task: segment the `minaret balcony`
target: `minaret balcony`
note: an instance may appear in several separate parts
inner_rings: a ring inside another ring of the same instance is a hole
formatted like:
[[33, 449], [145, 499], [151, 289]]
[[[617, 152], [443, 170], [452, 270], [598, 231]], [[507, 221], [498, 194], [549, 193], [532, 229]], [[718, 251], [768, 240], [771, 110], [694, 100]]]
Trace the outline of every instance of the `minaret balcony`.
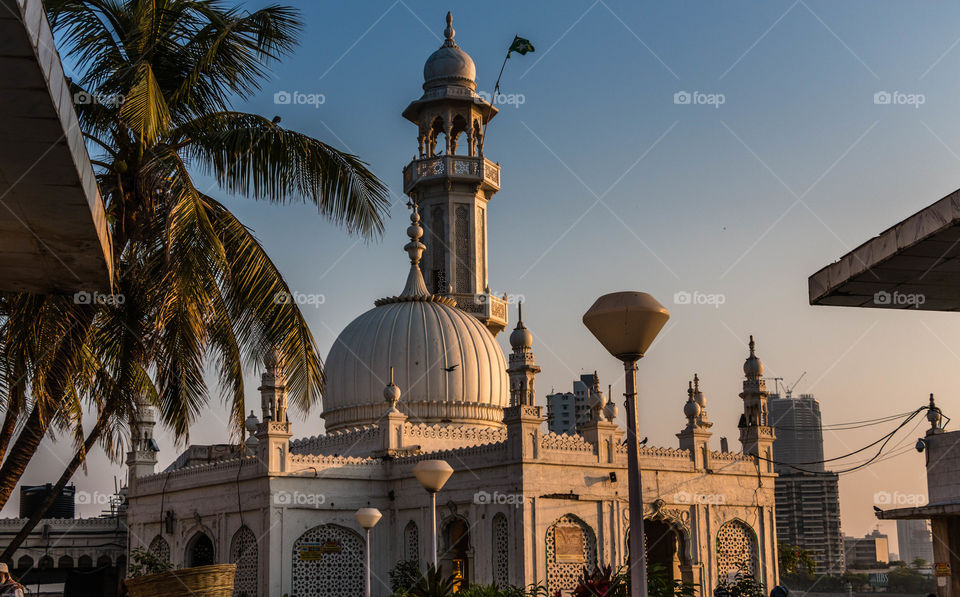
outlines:
[[504, 329], [508, 325], [507, 308], [507, 301], [491, 294], [445, 293], [444, 295], [456, 300], [458, 308], [472, 315], [478, 319], [495, 335]]
[[403, 171], [404, 193], [408, 193], [416, 186], [421, 183], [435, 180], [458, 180], [475, 183], [486, 186], [495, 192], [500, 189], [500, 166], [483, 157], [478, 157], [451, 155], [443, 155], [413, 160]]

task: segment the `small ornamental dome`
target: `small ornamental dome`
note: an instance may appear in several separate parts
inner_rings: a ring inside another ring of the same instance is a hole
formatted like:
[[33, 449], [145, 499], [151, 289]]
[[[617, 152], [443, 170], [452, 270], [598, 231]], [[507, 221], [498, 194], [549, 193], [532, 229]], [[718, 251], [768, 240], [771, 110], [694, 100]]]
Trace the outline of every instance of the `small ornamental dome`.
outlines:
[[764, 370], [764, 366], [761, 360], [755, 355], [755, 343], [752, 335], [751, 334], [749, 344], [750, 354], [746, 360], [743, 367], [744, 374], [749, 377], [759, 377], [763, 375]]
[[510, 335], [510, 344], [513, 349], [531, 349], [533, 342], [533, 335], [524, 325], [522, 319], [522, 302], [518, 306], [518, 322], [516, 327]]
[[686, 418], [692, 420], [700, 415], [701, 409], [699, 405], [691, 398], [685, 403], [683, 411]]
[[443, 45], [428, 58], [424, 66], [424, 89], [447, 86], [449, 85], [465, 87], [475, 91], [476, 67], [471, 57], [458, 46], [454, 40], [455, 31], [452, 26], [452, 14], [448, 12], [447, 17], [447, 26], [444, 31], [445, 39]]

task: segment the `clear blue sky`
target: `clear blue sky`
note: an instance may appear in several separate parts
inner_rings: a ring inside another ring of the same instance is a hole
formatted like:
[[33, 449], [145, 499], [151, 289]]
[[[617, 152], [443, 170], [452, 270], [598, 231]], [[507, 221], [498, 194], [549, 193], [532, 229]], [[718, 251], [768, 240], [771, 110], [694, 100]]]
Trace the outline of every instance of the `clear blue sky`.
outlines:
[[[505, 106], [488, 130], [486, 156], [502, 164], [502, 187], [489, 209], [490, 279], [492, 289], [526, 297], [525, 319], [536, 336], [535, 353], [544, 370], [537, 381], [540, 402], [552, 388], [567, 390], [574, 376], [596, 369], [619, 395], [620, 370], [579, 323], [582, 314], [601, 293], [624, 289], [644, 290], [661, 299], [674, 317], [641, 366], [641, 432], [658, 445], [676, 445], [687, 381], [696, 370], [703, 381], [718, 448], [720, 435], [735, 440], [746, 338], [752, 332], [770, 375], [793, 380], [808, 371], [796, 391], [816, 393], [828, 424], [910, 411], [934, 391], [947, 414], [960, 414], [956, 385], [960, 348], [958, 316], [809, 307], [806, 277], [880, 231], [960, 186], [960, 121], [956, 116], [960, 83], [960, 5], [948, 2], [847, 1], [665, 2], [511, 2], [447, 3], [403, 0], [350, 2], [289, 1], [303, 11], [307, 25], [300, 48], [275, 69], [275, 79], [241, 109], [269, 116], [363, 157], [390, 186], [397, 204], [382, 242], [363, 244], [329, 225], [307, 207], [283, 208], [234, 200], [229, 204], [258, 234], [296, 292], [324, 294], [324, 305], [303, 308], [324, 354], [341, 328], [378, 298], [400, 291], [404, 278], [401, 170], [416, 152], [415, 128], [399, 114], [421, 91], [423, 60], [440, 45], [446, 10], [453, 10], [456, 39], [477, 63], [479, 89], [490, 90], [514, 34], [531, 39], [537, 52], [509, 60], [501, 86], [504, 93], [523, 94], [523, 106]], [[921, 456], [912, 452], [841, 479], [843, 531], [861, 536], [876, 524], [871, 509], [875, 492], [925, 493]], [[885, 427], [825, 434], [828, 456], [853, 451], [889, 430]], [[196, 442], [226, 441], [219, 412], [211, 412], [192, 432]], [[121, 469], [98, 466], [78, 487], [106, 492]], [[324, 94], [320, 107], [273, 104], [277, 91]], [[722, 306], [674, 305], [675, 292], [723, 294]], [[721, 106], [675, 104], [676, 92], [723, 94]], [[923, 94], [923, 105], [876, 105], [875, 93]], [[321, 430], [318, 411], [295, 423], [296, 436]], [[30, 467], [29, 481], [47, 481], [49, 465]], [[177, 454], [168, 438], [162, 437], [164, 465]], [[248, 396], [257, 405], [255, 376], [251, 375]], [[917, 432], [906, 436], [901, 448], [912, 444]]]

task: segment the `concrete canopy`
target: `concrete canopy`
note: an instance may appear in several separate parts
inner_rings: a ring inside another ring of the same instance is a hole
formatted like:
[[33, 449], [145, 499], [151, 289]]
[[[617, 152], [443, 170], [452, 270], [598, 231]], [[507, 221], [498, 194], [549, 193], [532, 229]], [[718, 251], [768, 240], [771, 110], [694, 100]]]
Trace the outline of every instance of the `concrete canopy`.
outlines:
[[808, 278], [809, 301], [813, 305], [844, 306], [896, 309], [915, 309], [931, 311], [960, 311], [960, 189], [886, 230]]
[[0, 290], [48, 293], [109, 289], [112, 283], [112, 253], [103, 205], [60, 60], [41, 0], [0, 0], [0, 107], [0, 240]]

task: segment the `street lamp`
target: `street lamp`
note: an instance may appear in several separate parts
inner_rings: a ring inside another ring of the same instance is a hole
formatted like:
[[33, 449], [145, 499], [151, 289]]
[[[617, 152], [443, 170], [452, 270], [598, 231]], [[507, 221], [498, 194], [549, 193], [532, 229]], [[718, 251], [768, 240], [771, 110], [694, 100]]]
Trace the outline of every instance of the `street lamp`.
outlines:
[[627, 430], [628, 468], [628, 490], [630, 527], [629, 540], [631, 597], [647, 597], [646, 560], [644, 549], [643, 506], [641, 479], [640, 475], [636, 391], [637, 361], [643, 356], [669, 318], [669, 312], [649, 294], [640, 292], [618, 292], [601, 296], [583, 316], [583, 323], [609, 352], [624, 363]]
[[378, 522], [382, 516], [381, 512], [377, 509], [368, 507], [357, 510], [355, 514], [356, 519], [366, 533], [365, 560], [365, 597], [370, 597], [371, 593], [371, 554], [370, 531]]
[[413, 468], [413, 472], [418, 481], [431, 495], [431, 558], [435, 571], [438, 567], [436, 508], [436, 493], [440, 491], [453, 472], [453, 468], [444, 460], [426, 460], [420, 462]]

